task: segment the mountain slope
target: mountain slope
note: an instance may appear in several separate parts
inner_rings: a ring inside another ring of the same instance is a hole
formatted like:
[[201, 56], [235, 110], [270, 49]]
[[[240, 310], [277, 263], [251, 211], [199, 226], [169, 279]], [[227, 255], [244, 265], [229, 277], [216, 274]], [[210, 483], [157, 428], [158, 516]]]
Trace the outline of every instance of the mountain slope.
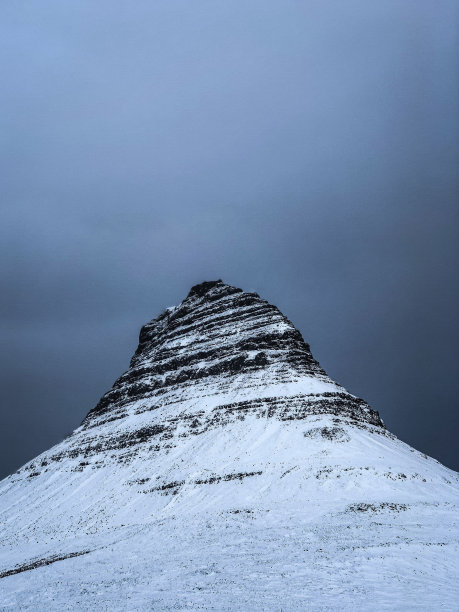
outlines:
[[72, 435], [0, 483], [0, 602], [4, 609], [243, 609], [433, 609], [458, 609], [458, 475], [398, 440], [387, 431], [377, 412], [327, 377], [297, 330], [276, 308], [255, 295], [216, 281], [195, 286], [179, 307], [171, 308], [142, 328], [138, 347], [127, 372], [120, 377]]

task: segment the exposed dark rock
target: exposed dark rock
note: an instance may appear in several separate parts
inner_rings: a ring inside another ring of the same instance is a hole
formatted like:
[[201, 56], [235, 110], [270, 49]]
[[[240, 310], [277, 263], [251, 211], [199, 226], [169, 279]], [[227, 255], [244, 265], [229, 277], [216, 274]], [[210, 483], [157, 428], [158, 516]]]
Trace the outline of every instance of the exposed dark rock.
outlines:
[[87, 554], [92, 551], [87, 550], [83, 551], [70, 553], [59, 555], [53, 555], [49, 557], [35, 560], [27, 564], [23, 564], [12, 569], [0, 572], [0, 579], [23, 572], [28, 571], [41, 567], [49, 565], [56, 562], [75, 557]]
[[383, 502], [378, 504], [365, 503], [353, 504], [348, 506], [347, 510], [353, 512], [380, 512], [386, 510], [390, 510], [395, 512], [406, 511], [407, 509], [407, 504], [402, 504], [386, 502]]
[[332, 427], [328, 427], [314, 428], [305, 432], [304, 431], [304, 436], [309, 438], [322, 439], [326, 439], [332, 441], [345, 442], [350, 440], [349, 436], [343, 428], [338, 426], [334, 426]]
[[246, 478], [262, 474], [262, 471], [255, 471], [253, 472], [244, 472], [227, 474], [222, 476], [215, 475], [210, 477], [206, 479], [202, 479], [194, 480], [195, 484], [201, 485], [206, 484], [214, 484], [223, 481], [239, 480], [241, 481]]

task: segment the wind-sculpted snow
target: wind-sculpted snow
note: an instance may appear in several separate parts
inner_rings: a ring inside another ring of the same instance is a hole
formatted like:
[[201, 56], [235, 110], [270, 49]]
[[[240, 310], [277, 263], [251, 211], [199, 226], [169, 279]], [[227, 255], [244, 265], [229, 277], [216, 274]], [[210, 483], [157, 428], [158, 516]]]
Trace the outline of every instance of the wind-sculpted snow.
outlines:
[[408, 610], [457, 609], [459, 576], [458, 475], [406, 445], [386, 430], [376, 411], [329, 379], [298, 332], [279, 310], [257, 296], [217, 281], [196, 286], [179, 306], [168, 310], [142, 328], [138, 348], [126, 373], [121, 376], [73, 434], [0, 483], [0, 608], [7, 610], [166, 610], [171, 609], [258, 610]]

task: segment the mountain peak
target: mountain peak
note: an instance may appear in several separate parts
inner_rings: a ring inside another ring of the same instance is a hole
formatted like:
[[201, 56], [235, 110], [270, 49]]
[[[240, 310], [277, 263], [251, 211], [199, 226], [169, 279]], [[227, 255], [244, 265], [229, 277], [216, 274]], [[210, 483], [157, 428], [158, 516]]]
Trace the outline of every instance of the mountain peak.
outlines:
[[141, 328], [138, 347], [131, 361], [129, 370], [122, 375], [83, 422], [84, 427], [91, 427], [107, 420], [128, 419], [132, 424], [132, 412], [136, 413], [155, 410], [167, 400], [174, 405], [164, 416], [169, 421], [171, 411], [188, 409], [189, 404], [199, 400], [201, 417], [192, 416], [205, 429], [219, 407], [230, 403], [247, 403], [246, 411], [273, 415], [280, 410], [286, 418], [302, 418], [317, 411], [341, 414], [360, 422], [383, 426], [379, 416], [363, 401], [346, 392], [341, 386], [331, 380], [312, 354], [301, 334], [279, 310], [255, 293], [247, 292], [218, 280], [204, 282], [193, 287], [181, 304], [166, 311]]
[[202, 298], [214, 300], [236, 293], [243, 293], [243, 290], [225, 283], [220, 279], [213, 281], [205, 281], [193, 286], [182, 304], [191, 300], [198, 300]]
[[193, 286], [189, 292], [188, 297], [196, 295], [200, 297], [204, 296], [209, 290], [214, 288], [217, 286], [221, 287], [222, 286], [228, 286], [220, 279], [214, 281], [205, 281]]

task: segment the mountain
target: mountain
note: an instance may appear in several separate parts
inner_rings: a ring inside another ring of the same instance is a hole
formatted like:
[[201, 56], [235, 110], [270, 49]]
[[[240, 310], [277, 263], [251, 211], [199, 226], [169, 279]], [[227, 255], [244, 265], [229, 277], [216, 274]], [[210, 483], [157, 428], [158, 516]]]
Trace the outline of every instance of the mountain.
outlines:
[[385, 426], [377, 412], [329, 378], [291, 322], [275, 307], [256, 295], [218, 281], [197, 284], [179, 306], [168, 309], [141, 329], [138, 347], [127, 369], [71, 435], [0, 483], [0, 605], [2, 610], [366, 610], [459, 610], [458, 474], [398, 440]]

